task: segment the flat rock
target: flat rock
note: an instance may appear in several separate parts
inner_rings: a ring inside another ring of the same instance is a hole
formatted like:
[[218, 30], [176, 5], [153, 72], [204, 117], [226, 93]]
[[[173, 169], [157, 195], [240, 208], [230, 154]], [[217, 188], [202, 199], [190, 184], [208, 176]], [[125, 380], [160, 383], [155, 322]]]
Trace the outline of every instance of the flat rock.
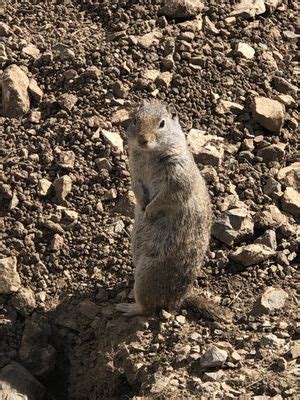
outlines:
[[216, 111], [217, 113], [222, 115], [228, 113], [236, 113], [236, 114], [240, 113], [244, 110], [244, 106], [234, 102], [220, 99], [216, 107]]
[[224, 155], [224, 149], [222, 144], [223, 138], [213, 135], [206, 134], [206, 132], [204, 131], [192, 128], [189, 132], [187, 136], [187, 141], [190, 148], [194, 156], [196, 161], [201, 163], [205, 165], [210, 165], [215, 166], [220, 165], [223, 159]]
[[119, 133], [110, 131], [103, 129], [101, 131], [103, 137], [106, 142], [110, 145], [119, 153], [123, 153], [124, 148], [123, 147], [123, 140]]
[[62, 94], [58, 99], [58, 102], [61, 107], [62, 108], [67, 111], [71, 111], [77, 102], [77, 100], [78, 100], [76, 95], [68, 93], [64, 93], [66, 94]]
[[23, 70], [19, 66], [12, 64], [4, 70], [2, 81], [2, 96], [3, 110], [4, 114], [8, 117], [16, 118], [20, 118], [29, 111], [30, 107], [30, 102], [28, 94], [29, 79]]
[[65, 201], [65, 200], [67, 196], [71, 191], [72, 187], [72, 179], [67, 175], [65, 175], [61, 177], [56, 179], [54, 182], [54, 187], [57, 199], [61, 202]]
[[256, 301], [253, 307], [252, 313], [257, 314], [266, 314], [283, 308], [288, 297], [288, 295], [284, 290], [272, 287], [268, 287], [264, 292], [260, 298]]
[[0, 375], [0, 398], [3, 400], [42, 400], [44, 397], [44, 388], [40, 382], [25, 368], [18, 363], [13, 361], [7, 365], [1, 370]]
[[285, 94], [297, 94], [298, 90], [298, 87], [292, 84], [285, 79], [281, 77], [277, 76], [274, 76], [272, 79], [272, 83], [275, 89], [279, 92]]
[[216, 345], [211, 345], [200, 358], [200, 366], [203, 368], [208, 368], [219, 367], [223, 365], [226, 361], [228, 356], [228, 354], [226, 350], [219, 349]]
[[274, 100], [264, 97], [256, 97], [253, 102], [252, 107], [252, 113], [254, 121], [258, 122], [262, 126], [268, 130], [274, 132], [279, 132], [282, 127], [284, 120], [284, 107], [281, 103], [276, 100]]
[[43, 178], [38, 181], [37, 189], [37, 193], [41, 196], [47, 196], [49, 194], [51, 186], [52, 186], [52, 182], [51, 182], [47, 179]]
[[275, 161], [279, 161], [278, 162], [282, 161], [285, 155], [285, 149], [286, 145], [283, 143], [277, 143], [279, 144], [274, 144], [258, 149], [257, 154], [260, 157], [262, 157], [263, 161], [267, 163]]
[[228, 245], [236, 244], [243, 239], [249, 237], [253, 235], [254, 224], [249, 211], [245, 208], [234, 208], [226, 211], [218, 217], [213, 225], [212, 230], [213, 236], [222, 242]]
[[300, 162], [296, 162], [286, 167], [280, 169], [277, 174], [277, 178], [281, 183], [294, 188], [295, 190], [300, 191]]
[[276, 254], [276, 252], [270, 248], [262, 244], [249, 244], [251, 245], [247, 245], [237, 248], [232, 254], [231, 252], [230, 258], [234, 261], [246, 267], [253, 265], [258, 264], [270, 258]]
[[147, 49], [153, 45], [154, 45], [159, 43], [159, 39], [162, 37], [162, 33], [158, 30], [155, 30], [151, 32], [139, 37], [138, 40], [138, 44], [141, 48], [146, 49]]
[[300, 356], [300, 344], [298, 341], [298, 343], [291, 347], [290, 351], [292, 359], [298, 359]]
[[236, 53], [239, 56], [249, 60], [253, 58], [255, 54], [255, 50], [251, 46], [246, 43], [241, 42], [237, 44]]
[[266, 10], [266, 8], [264, 0], [241, 0], [235, 7], [233, 11], [232, 11], [230, 15], [233, 16], [239, 16], [247, 18], [252, 18], [256, 16], [257, 15], [263, 14]]
[[39, 57], [40, 53], [39, 49], [34, 45], [31, 43], [22, 48], [22, 53], [35, 59]]
[[199, 0], [167, 0], [164, 5], [159, 11], [159, 15], [164, 15], [171, 18], [185, 18], [194, 17], [198, 15], [202, 11], [203, 7], [203, 3]]
[[73, 151], [71, 150], [67, 150], [59, 153], [58, 156], [57, 164], [61, 167], [63, 168], [70, 169], [70, 170], [74, 168], [75, 160], [75, 155]]
[[12, 257], [8, 257], [0, 259], [0, 294], [9, 294], [16, 291], [20, 288], [21, 284], [21, 280], [19, 275], [17, 271], [17, 258], [13, 256]]
[[282, 206], [283, 210], [291, 214], [296, 217], [300, 216], [300, 192], [296, 190], [292, 187], [287, 187], [282, 197]]
[[172, 80], [173, 74], [170, 72], [166, 71], [159, 74], [157, 78], [155, 80], [156, 85], [165, 87], [166, 88], [170, 86]]

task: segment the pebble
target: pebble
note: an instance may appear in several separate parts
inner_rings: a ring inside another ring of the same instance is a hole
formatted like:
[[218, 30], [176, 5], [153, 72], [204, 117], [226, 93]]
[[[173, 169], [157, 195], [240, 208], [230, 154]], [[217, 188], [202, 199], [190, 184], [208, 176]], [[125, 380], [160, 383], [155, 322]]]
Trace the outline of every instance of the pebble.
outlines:
[[282, 104], [276, 100], [274, 100], [264, 97], [255, 97], [252, 106], [252, 114], [254, 121], [258, 122], [262, 126], [268, 130], [274, 132], [278, 133], [281, 129], [284, 121], [284, 108]]
[[67, 111], [71, 111], [77, 102], [78, 100], [76, 95], [68, 93], [64, 93], [66, 94], [62, 94], [58, 99], [58, 102], [61, 108]]
[[288, 297], [288, 295], [284, 290], [275, 288], [273, 287], [268, 287], [264, 292], [262, 295], [254, 305], [253, 308], [253, 313], [258, 314], [267, 314], [274, 311], [279, 310], [283, 308]]
[[170, 86], [172, 79], [173, 75], [171, 72], [165, 71], [167, 72], [160, 73], [156, 79], [155, 80], [156, 85], [165, 87], [166, 88]]
[[64, 244], [64, 240], [63, 237], [58, 234], [55, 234], [52, 239], [50, 246], [51, 251], [55, 252], [60, 251]]
[[290, 350], [290, 352], [292, 359], [298, 359], [300, 356], [300, 343], [296, 343], [298, 344], [293, 345]]
[[267, 230], [263, 235], [256, 239], [254, 243], [264, 245], [272, 249], [272, 250], [276, 250], [277, 246], [276, 233], [274, 230]]
[[13, 306], [24, 316], [26, 316], [32, 313], [32, 311], [36, 308], [36, 304], [34, 292], [29, 288], [21, 287], [15, 295], [13, 296], [12, 301]]
[[130, 190], [123, 195], [117, 203], [113, 210], [113, 211], [129, 217], [132, 218], [134, 217], [134, 208], [135, 210], [136, 201], [134, 193]]
[[47, 196], [49, 194], [52, 183], [47, 179], [43, 178], [38, 181], [37, 189], [37, 193], [41, 196]]
[[170, 0], [165, 3], [163, 7], [159, 9], [159, 15], [163, 15], [172, 18], [188, 18], [197, 16], [201, 12], [203, 8], [203, 4], [201, 0]]
[[123, 153], [124, 148], [123, 147], [123, 140], [120, 135], [119, 133], [110, 131], [103, 129], [101, 129], [101, 133], [105, 141], [109, 144], [119, 153]]
[[36, 80], [32, 78], [31, 78], [29, 82], [28, 90], [30, 94], [37, 103], [40, 103], [43, 97], [43, 92], [39, 86], [38, 85]]
[[222, 115], [228, 113], [240, 113], [244, 110], [244, 106], [238, 103], [221, 99], [216, 107], [216, 111], [217, 113]]
[[258, 15], [265, 13], [266, 9], [266, 8], [264, 0], [241, 0], [235, 7], [233, 11], [232, 11], [230, 15], [233, 16], [238, 16], [248, 18], [252, 18]]
[[258, 264], [270, 258], [276, 254], [276, 252], [270, 248], [262, 244], [248, 244], [250, 245], [245, 245], [238, 248], [230, 254], [230, 258], [234, 261], [246, 267], [253, 265]]
[[257, 155], [262, 158], [265, 163], [274, 162], [272, 161], [277, 161], [279, 162], [283, 160], [285, 155], [285, 148], [287, 146], [283, 143], [279, 143], [277, 144], [272, 144], [272, 145], [261, 148], [257, 151]]
[[21, 280], [19, 274], [17, 270], [17, 258], [13, 256], [12, 257], [8, 257], [0, 259], [0, 294], [9, 294], [16, 291], [20, 288], [21, 284]]
[[162, 37], [162, 33], [158, 30], [155, 30], [151, 32], [139, 37], [138, 40], [138, 44], [141, 48], [146, 49], [147, 49], [154, 45], [158, 44], [161, 37]]
[[3, 111], [6, 116], [14, 118], [20, 118], [29, 111], [30, 107], [30, 102], [28, 94], [29, 79], [23, 70], [19, 66], [12, 64], [4, 70], [2, 80], [2, 93]]
[[68, 194], [71, 192], [72, 188], [72, 179], [67, 175], [65, 175], [55, 180], [53, 185], [55, 190], [56, 196], [59, 202], [64, 202]]
[[278, 349], [283, 346], [284, 346], [286, 340], [278, 338], [277, 336], [271, 333], [269, 334], [267, 334], [261, 337], [260, 342], [260, 347], [263, 348], [267, 348]]
[[57, 163], [60, 167], [65, 168], [71, 170], [74, 168], [75, 160], [75, 155], [73, 151], [71, 150], [67, 150], [69, 151], [63, 151], [59, 153]]
[[31, 43], [22, 48], [22, 54], [25, 55], [29, 56], [35, 59], [39, 57], [40, 53], [39, 49], [34, 45]]
[[254, 58], [255, 52], [255, 50], [251, 46], [246, 43], [243, 43], [241, 42], [237, 44], [236, 50], [236, 54], [239, 56], [249, 60]]
[[228, 357], [228, 355], [227, 351], [220, 349], [214, 345], [211, 345], [200, 358], [200, 366], [203, 368], [208, 368], [219, 367], [223, 365], [226, 361]]

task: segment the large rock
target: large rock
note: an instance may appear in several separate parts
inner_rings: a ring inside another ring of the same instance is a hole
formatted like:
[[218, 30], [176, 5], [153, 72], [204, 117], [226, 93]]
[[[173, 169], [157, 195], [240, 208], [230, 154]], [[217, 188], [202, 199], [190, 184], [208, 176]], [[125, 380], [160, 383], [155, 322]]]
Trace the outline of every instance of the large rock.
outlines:
[[300, 192], [291, 187], [287, 187], [283, 195], [282, 200], [282, 206], [283, 210], [295, 216], [300, 216]]
[[246, 267], [253, 265], [258, 264], [268, 259], [276, 254], [276, 252], [270, 248], [265, 245], [255, 243], [257, 244], [253, 244], [242, 246], [235, 250], [230, 256], [232, 260]]
[[255, 303], [251, 312], [258, 315], [263, 314], [267, 314], [273, 311], [279, 310], [283, 308], [288, 297], [288, 294], [284, 290], [272, 287], [268, 287], [261, 296]]
[[14, 292], [16, 292], [19, 288], [21, 284], [21, 280], [19, 275], [17, 271], [17, 261], [16, 257], [8, 257], [0, 259], [0, 294], [8, 294]]
[[253, 233], [254, 224], [250, 215], [247, 209], [243, 208], [235, 208], [225, 212], [219, 216], [213, 225], [212, 230], [213, 236], [222, 242], [228, 245], [236, 244], [243, 239], [252, 235]]
[[226, 350], [220, 349], [216, 346], [215, 345], [211, 345], [205, 352], [202, 356], [200, 360], [200, 366], [203, 368], [208, 368], [219, 367], [223, 365], [226, 361], [228, 357], [228, 354]]
[[252, 107], [252, 113], [254, 121], [258, 122], [262, 126], [268, 130], [274, 132], [279, 132], [282, 127], [284, 120], [284, 107], [279, 101], [270, 99], [265, 97], [256, 97], [253, 102]]
[[263, 14], [266, 10], [266, 8], [264, 0], [241, 0], [235, 7], [232, 13], [230, 14], [233, 16], [239, 16], [247, 18], [252, 18], [256, 16], [257, 15]]
[[166, 0], [164, 5], [159, 11], [159, 15], [164, 15], [171, 18], [188, 18], [197, 16], [201, 12], [203, 8], [203, 3], [199, 0]]
[[277, 174], [277, 178], [281, 183], [294, 188], [295, 190], [300, 191], [300, 162], [296, 162], [286, 167], [280, 169]]
[[223, 138], [214, 135], [206, 134], [207, 132], [192, 128], [189, 132], [187, 136], [187, 141], [190, 148], [194, 156], [196, 161], [201, 163], [205, 165], [209, 165], [218, 166], [222, 162], [224, 155], [224, 150], [222, 142]]
[[0, 400], [42, 400], [44, 397], [44, 387], [37, 380], [29, 371], [19, 364], [15, 362], [12, 362], [3, 368], [0, 373]]
[[115, 132], [108, 131], [104, 129], [102, 129], [101, 132], [103, 137], [105, 141], [113, 147], [118, 153], [122, 153], [123, 151], [123, 141], [119, 133]]
[[283, 143], [277, 143], [279, 144], [274, 144], [261, 148], [257, 151], [257, 155], [262, 158], [265, 163], [268, 163], [273, 161], [277, 161], [279, 162], [283, 160], [285, 153], [285, 149], [286, 145]]
[[2, 89], [2, 96], [3, 110], [4, 114], [8, 117], [16, 118], [20, 118], [30, 110], [30, 102], [28, 94], [29, 79], [19, 66], [13, 64], [6, 68], [3, 74]]

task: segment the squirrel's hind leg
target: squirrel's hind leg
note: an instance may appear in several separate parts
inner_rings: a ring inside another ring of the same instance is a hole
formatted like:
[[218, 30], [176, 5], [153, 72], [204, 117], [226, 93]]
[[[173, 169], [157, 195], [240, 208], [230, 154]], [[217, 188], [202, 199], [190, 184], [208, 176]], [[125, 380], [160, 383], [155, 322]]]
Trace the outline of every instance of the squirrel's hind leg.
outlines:
[[141, 305], [137, 303], [120, 303], [116, 305], [116, 309], [121, 312], [124, 314], [122, 315], [129, 317], [138, 315], [142, 315], [146, 314], [145, 311]]

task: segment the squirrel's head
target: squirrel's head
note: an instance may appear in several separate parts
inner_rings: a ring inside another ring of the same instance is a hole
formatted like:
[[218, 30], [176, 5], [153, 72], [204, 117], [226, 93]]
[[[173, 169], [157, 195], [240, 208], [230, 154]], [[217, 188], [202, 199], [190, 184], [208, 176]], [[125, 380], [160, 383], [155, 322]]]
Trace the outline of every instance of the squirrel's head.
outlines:
[[145, 151], [161, 150], [172, 145], [172, 138], [181, 132], [176, 111], [169, 106], [162, 103], [156, 102], [151, 103], [143, 101], [138, 110], [134, 113], [128, 128], [127, 130], [129, 143], [136, 148]]

